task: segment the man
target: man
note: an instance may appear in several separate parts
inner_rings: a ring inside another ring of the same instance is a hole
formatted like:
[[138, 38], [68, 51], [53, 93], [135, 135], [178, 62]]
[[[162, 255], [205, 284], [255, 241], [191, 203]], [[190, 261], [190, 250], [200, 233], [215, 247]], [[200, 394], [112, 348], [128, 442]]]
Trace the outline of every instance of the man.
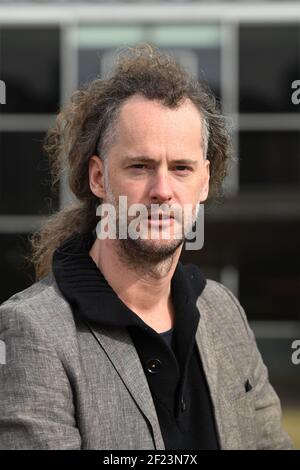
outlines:
[[[33, 256], [38, 280], [29, 288], [11, 297], [0, 308], [0, 338], [5, 342], [7, 361], [1, 368], [0, 411], [0, 448], [8, 449], [289, 449], [292, 443], [281, 427], [280, 402], [272, 387], [242, 307], [230, 291], [220, 283], [207, 279], [195, 265], [184, 266], [178, 261], [189, 229], [195, 225], [199, 204], [220, 187], [230, 156], [230, 146], [227, 131], [214, 99], [204, 86], [194, 81], [170, 58], [148, 47], [138, 47], [120, 61], [113, 75], [105, 80], [96, 79], [87, 87], [75, 93], [47, 137], [46, 146], [53, 166], [54, 182], [65, 168], [64, 155], [68, 157], [69, 185], [79, 202], [53, 215], [33, 240]], [[134, 219], [131, 210], [138, 203], [147, 209], [137, 226], [143, 236], [120, 236], [124, 212], [120, 210], [120, 197], [125, 197], [129, 208], [125, 219], [126, 235]], [[116, 210], [116, 236], [103, 236], [104, 214], [99, 218], [99, 209], [107, 204]], [[193, 209], [191, 219], [180, 218], [175, 210], [166, 212], [177, 205], [184, 214], [188, 205]]]

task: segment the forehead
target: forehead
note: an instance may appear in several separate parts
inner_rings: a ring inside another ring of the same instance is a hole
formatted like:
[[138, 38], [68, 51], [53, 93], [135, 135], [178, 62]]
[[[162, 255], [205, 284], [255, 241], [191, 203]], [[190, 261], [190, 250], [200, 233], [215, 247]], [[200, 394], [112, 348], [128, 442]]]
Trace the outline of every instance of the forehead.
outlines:
[[141, 143], [141, 139], [145, 141], [155, 138], [156, 141], [161, 142], [165, 140], [170, 141], [182, 142], [194, 140], [198, 143], [201, 141], [202, 122], [200, 113], [194, 104], [187, 98], [178, 108], [170, 108], [155, 100], [150, 100], [140, 95], [135, 95], [127, 100], [123, 105], [119, 114], [118, 125], [119, 136], [124, 141], [130, 140], [131, 144], [137, 140]]

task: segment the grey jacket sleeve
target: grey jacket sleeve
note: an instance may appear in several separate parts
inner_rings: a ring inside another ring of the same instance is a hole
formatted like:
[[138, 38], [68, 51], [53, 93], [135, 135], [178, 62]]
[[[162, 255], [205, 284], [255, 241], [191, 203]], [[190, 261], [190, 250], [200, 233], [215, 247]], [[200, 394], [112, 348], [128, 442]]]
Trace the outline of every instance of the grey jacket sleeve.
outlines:
[[257, 450], [289, 450], [293, 449], [293, 444], [289, 436], [282, 428], [282, 412], [279, 398], [269, 381], [269, 376], [267, 368], [264, 363], [257, 346], [254, 334], [248, 323], [246, 315], [244, 310], [233, 294], [223, 284], [222, 287], [225, 290], [237, 307], [241, 316], [250, 342], [251, 348], [252, 367], [256, 400], [255, 401], [255, 406], [257, 445]]
[[8, 302], [0, 306], [0, 339], [4, 342], [6, 351], [6, 363], [0, 365], [0, 449], [81, 449], [81, 438], [76, 423], [72, 391], [62, 363], [56, 352], [37, 322], [29, 315], [27, 307], [27, 315], [23, 312], [22, 306], [16, 306]]

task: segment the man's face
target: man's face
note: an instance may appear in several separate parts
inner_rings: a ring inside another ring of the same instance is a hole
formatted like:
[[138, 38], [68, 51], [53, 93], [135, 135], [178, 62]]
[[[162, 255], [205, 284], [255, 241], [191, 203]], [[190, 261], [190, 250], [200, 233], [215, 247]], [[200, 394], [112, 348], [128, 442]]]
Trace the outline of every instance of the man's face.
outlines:
[[[194, 215], [197, 203], [202, 202], [206, 199], [208, 193], [209, 171], [209, 160], [204, 160], [202, 134], [202, 126], [200, 114], [192, 102], [187, 100], [177, 109], [173, 109], [163, 106], [160, 102], [147, 99], [139, 95], [135, 95], [126, 101], [121, 109], [116, 126], [117, 136], [116, 141], [110, 150], [107, 159], [107, 175], [104, 179], [102, 198], [104, 202], [113, 203], [118, 212], [119, 196], [127, 196], [127, 206], [137, 203], [145, 205], [150, 215], [151, 204], [171, 206], [174, 204], [184, 210], [187, 204], [192, 206]], [[144, 252], [169, 256], [183, 243], [183, 239], [175, 239], [174, 233], [183, 233], [183, 220], [178, 219], [175, 214], [175, 218], [168, 218], [163, 221], [156, 219], [144, 220], [149, 236], [144, 239], [133, 240], [129, 242], [128, 249], [132, 243]], [[171, 235], [164, 238], [163, 231]]]

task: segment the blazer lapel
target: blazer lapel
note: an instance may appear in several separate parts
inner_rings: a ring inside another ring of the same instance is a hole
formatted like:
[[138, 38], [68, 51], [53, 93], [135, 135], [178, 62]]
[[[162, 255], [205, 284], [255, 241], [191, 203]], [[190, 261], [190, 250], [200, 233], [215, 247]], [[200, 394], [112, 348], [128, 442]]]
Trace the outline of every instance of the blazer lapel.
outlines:
[[139, 408], [151, 424], [156, 450], [165, 450], [164, 442], [162, 436], [155, 407], [145, 374], [139, 358], [138, 354], [126, 329], [121, 329], [105, 327], [101, 327], [101, 330], [88, 324], [93, 335], [99, 344], [105, 351], [114, 368], [115, 368], [126, 387]]
[[243, 448], [240, 433], [239, 425], [234, 407], [225, 388], [225, 384], [220, 381], [219, 374], [220, 369], [227, 366], [222, 362], [222, 358], [218, 355], [214, 346], [215, 340], [218, 334], [213, 328], [209, 321], [210, 315], [210, 310], [208, 304], [200, 295], [196, 303], [201, 316], [196, 334], [196, 341], [202, 362], [208, 385], [214, 410], [217, 429], [221, 449], [227, 450], [232, 449], [238, 450]]
[[[234, 406], [226, 390], [226, 384], [221, 381], [219, 375], [220, 368], [226, 367], [215, 348], [214, 343], [218, 333], [207, 320], [210, 314], [209, 307], [205, 300], [200, 295], [196, 303], [201, 315], [196, 334], [196, 341], [206, 377], [215, 415], [216, 425], [221, 449], [227, 450], [232, 449], [243, 449], [239, 424]], [[165, 450], [164, 444], [155, 407], [145, 374], [136, 350], [126, 329], [122, 329], [106, 327], [97, 328], [88, 324], [92, 334], [103, 349], [139, 408], [148, 420], [152, 428], [155, 446], [156, 450]]]

